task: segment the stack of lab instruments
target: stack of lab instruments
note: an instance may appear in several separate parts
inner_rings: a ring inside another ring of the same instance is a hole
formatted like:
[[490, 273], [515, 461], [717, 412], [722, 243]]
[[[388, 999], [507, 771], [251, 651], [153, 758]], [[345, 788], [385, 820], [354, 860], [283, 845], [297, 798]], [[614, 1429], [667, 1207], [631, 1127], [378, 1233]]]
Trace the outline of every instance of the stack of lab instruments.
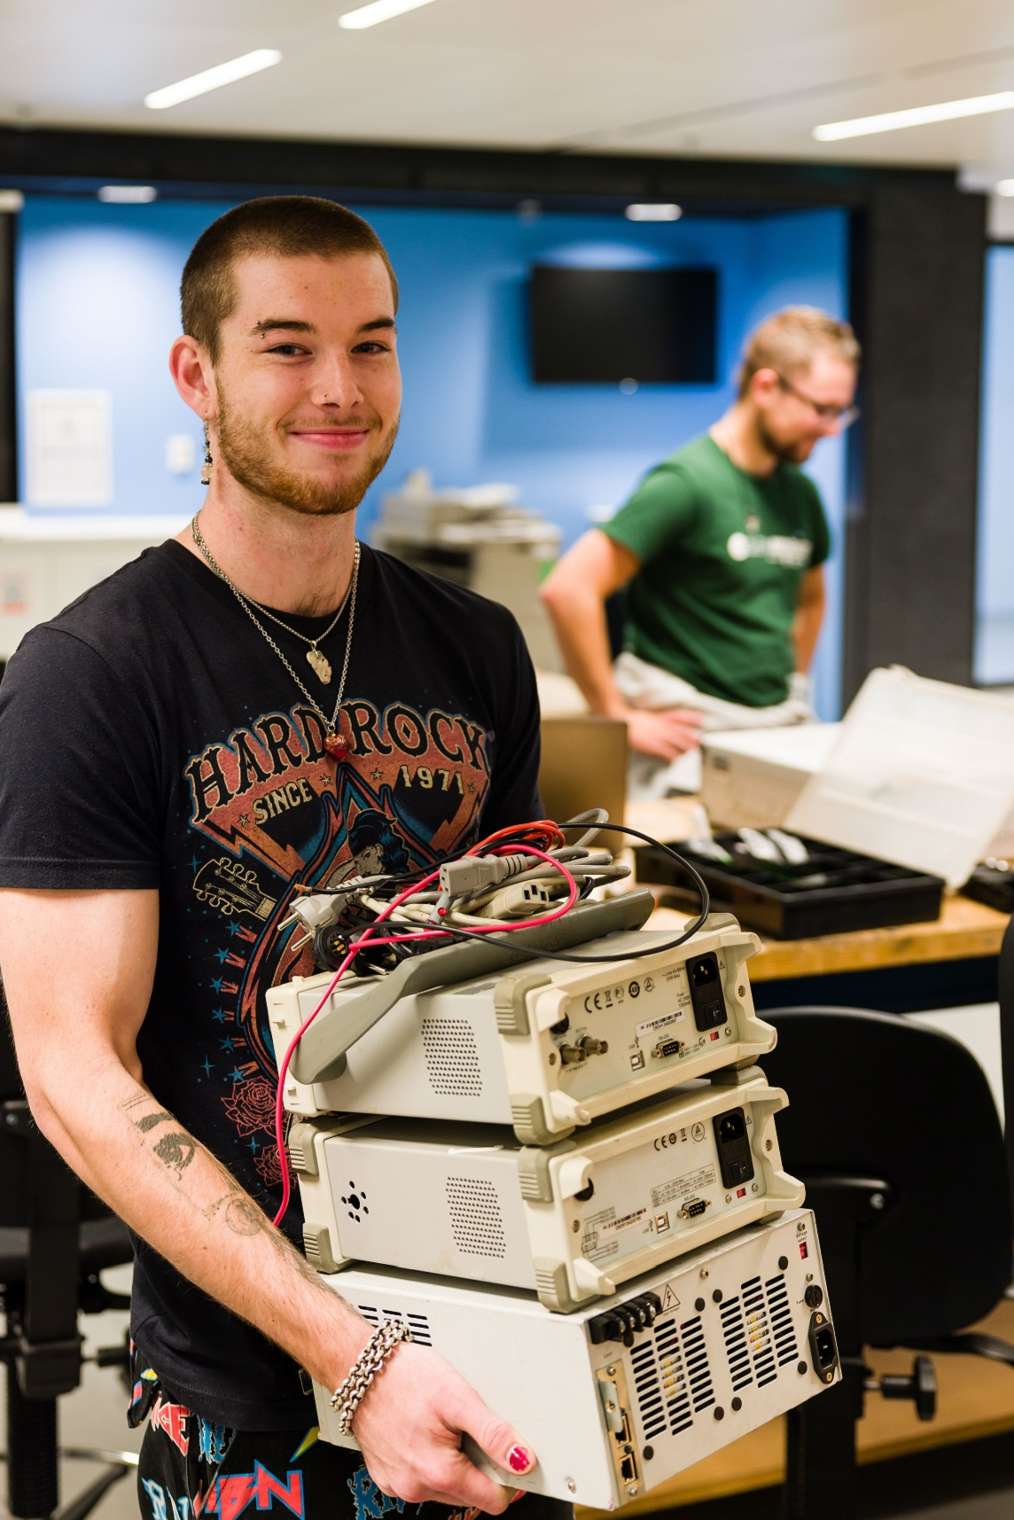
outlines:
[[[746, 964], [759, 942], [727, 916], [714, 916], [685, 944], [641, 927], [653, 904], [648, 893], [573, 908], [544, 958], [507, 966], [495, 946], [468, 943], [420, 956], [373, 983], [341, 982], [296, 1049], [283, 1090], [290, 1121], [288, 1154], [301, 1188], [306, 1256], [369, 1321], [402, 1317], [416, 1340], [438, 1349], [535, 1448], [540, 1465], [519, 1483], [536, 1493], [613, 1509], [836, 1381], [840, 1373], [813, 1215], [801, 1207], [805, 1190], [782, 1169], [774, 1117], [789, 1101], [755, 1066], [777, 1036], [754, 1012]], [[332, 979], [325, 973], [273, 988], [266, 1001], [279, 1060]], [[316, 1395], [322, 1437], [347, 1445], [323, 1388]], [[564, 947], [607, 959], [583, 965], [552, 955]]]

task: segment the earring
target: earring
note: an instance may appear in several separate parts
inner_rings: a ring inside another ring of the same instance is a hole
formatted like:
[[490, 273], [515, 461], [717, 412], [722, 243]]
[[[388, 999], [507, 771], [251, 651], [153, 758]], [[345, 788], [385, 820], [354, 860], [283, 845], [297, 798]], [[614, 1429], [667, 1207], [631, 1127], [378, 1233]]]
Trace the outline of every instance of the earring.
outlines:
[[202, 485], [210, 485], [212, 463], [213, 463], [210, 445], [208, 423], [204, 422], [204, 455], [200, 479]]

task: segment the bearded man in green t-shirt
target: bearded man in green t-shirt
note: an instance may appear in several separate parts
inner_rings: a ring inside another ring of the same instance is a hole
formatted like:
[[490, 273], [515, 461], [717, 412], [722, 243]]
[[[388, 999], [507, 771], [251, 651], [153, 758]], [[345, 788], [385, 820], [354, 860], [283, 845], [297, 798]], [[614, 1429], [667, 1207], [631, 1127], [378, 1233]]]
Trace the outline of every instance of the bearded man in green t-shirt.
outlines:
[[[671, 790], [694, 789], [700, 730], [771, 726], [809, 718], [807, 677], [826, 605], [823, 566], [830, 549], [830, 534], [818, 490], [800, 468], [821, 438], [841, 432], [857, 415], [853, 407], [860, 349], [850, 326], [810, 307], [790, 307], [768, 318], [746, 339], [736, 401], [711, 428], [652, 469], [611, 521], [586, 533], [555, 566], [542, 590], [567, 666], [593, 713], [625, 719], [632, 753], [631, 788], [633, 796], [662, 796]], [[605, 600], [627, 587], [623, 653], [611, 665]]]

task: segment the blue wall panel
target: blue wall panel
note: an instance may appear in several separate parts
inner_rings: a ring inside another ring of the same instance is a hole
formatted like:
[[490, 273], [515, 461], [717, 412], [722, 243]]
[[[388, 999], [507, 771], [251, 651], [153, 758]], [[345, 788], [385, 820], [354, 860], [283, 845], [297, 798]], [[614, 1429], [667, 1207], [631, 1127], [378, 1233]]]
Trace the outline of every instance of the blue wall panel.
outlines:
[[977, 542], [977, 626], [974, 679], [985, 683], [1014, 683], [1014, 456], [1011, 445], [1014, 428], [1014, 247], [1001, 245], [988, 250], [986, 266], [978, 537]]
[[986, 269], [983, 396], [981, 439], [980, 528], [978, 543], [978, 604], [981, 615], [1014, 617], [1014, 450], [1010, 449], [1014, 426], [1014, 246], [997, 246], [988, 251]]
[[196, 469], [190, 477], [171, 476], [164, 465], [165, 438], [186, 431], [200, 438], [199, 422], [176, 394], [167, 369], [168, 350], [179, 329], [178, 292], [180, 274], [188, 249], [209, 221], [228, 207], [169, 202], [135, 207], [105, 205], [96, 200], [31, 197], [20, 215], [16, 273], [17, 382], [22, 495], [25, 488], [25, 397], [34, 388], [106, 389], [112, 394], [114, 503], [109, 510], [119, 514], [188, 513], [200, 498]]

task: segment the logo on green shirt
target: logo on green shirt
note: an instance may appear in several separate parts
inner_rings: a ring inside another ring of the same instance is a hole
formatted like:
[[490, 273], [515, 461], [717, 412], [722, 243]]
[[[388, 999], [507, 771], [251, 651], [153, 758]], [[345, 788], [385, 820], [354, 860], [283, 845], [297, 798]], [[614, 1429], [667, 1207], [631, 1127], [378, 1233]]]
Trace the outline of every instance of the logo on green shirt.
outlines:
[[809, 565], [813, 547], [810, 539], [775, 535], [750, 534], [743, 532], [733, 532], [727, 540], [726, 547], [729, 558], [736, 562], [760, 558], [769, 563], [793, 569], [803, 569]]

